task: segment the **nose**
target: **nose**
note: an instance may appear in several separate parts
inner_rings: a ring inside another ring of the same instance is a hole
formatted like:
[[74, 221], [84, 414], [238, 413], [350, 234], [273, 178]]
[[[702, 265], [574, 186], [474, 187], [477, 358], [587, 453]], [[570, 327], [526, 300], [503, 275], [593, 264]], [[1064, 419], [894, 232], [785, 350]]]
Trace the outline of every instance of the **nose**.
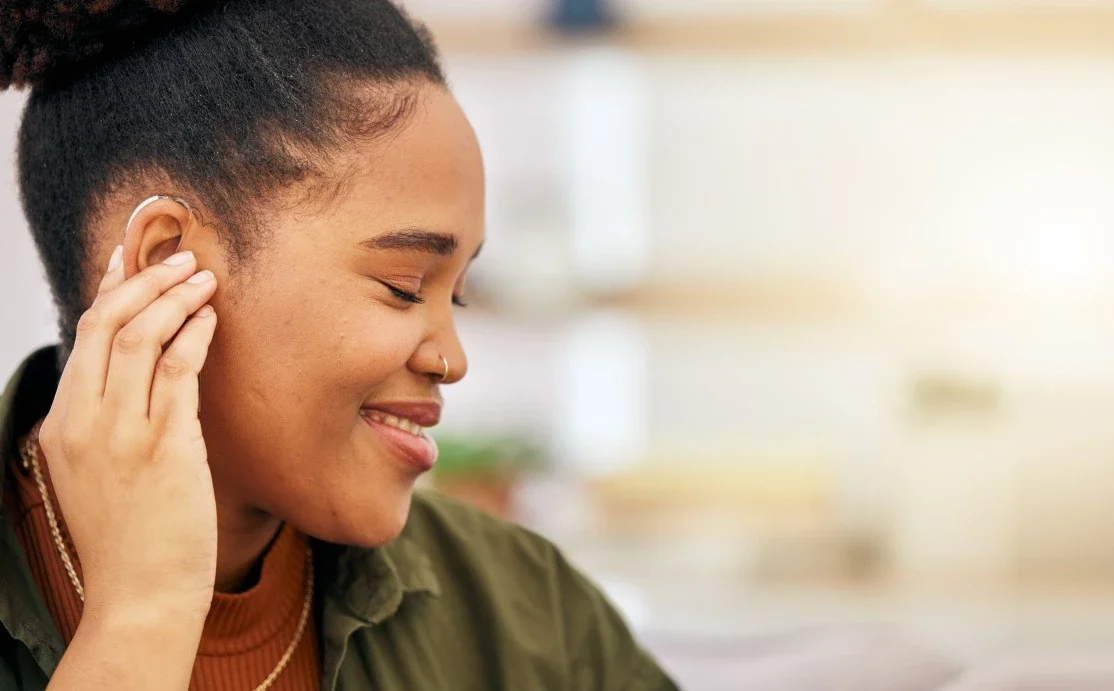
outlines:
[[439, 355], [443, 360], [439, 362], [440, 368], [438, 372], [439, 376], [445, 374], [439, 383], [448, 384], [455, 383], [461, 380], [466, 376], [468, 369], [468, 362], [466, 353], [460, 340], [454, 323], [450, 322], [450, 325], [445, 336], [437, 341], [440, 346]]
[[439, 325], [430, 332], [424, 342], [415, 352], [411, 362], [411, 369], [430, 377], [436, 382], [442, 384], [451, 384], [461, 380], [467, 375], [468, 363], [466, 354], [458, 334], [452, 313], [449, 311], [448, 316], [439, 321]]

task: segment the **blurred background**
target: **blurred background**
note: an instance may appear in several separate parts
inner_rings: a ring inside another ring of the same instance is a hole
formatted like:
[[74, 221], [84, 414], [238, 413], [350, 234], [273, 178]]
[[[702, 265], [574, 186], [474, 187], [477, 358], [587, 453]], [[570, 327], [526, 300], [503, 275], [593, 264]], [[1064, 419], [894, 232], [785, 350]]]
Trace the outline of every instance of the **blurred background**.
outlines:
[[[452, 83], [482, 140], [489, 181], [489, 240], [469, 284], [471, 306], [459, 316], [472, 367], [467, 381], [447, 389], [442, 462], [433, 483], [550, 536], [606, 588], [638, 631], [688, 689], [732, 689], [736, 652], [757, 638], [823, 624], [888, 623], [966, 665], [1031, 652], [1114, 651], [1114, 139], [1114, 0], [472, 0], [409, 0], [405, 5], [438, 35]], [[0, 294], [3, 322], [33, 325], [0, 334], [0, 370], [8, 373], [31, 348], [55, 339], [52, 307], [18, 207], [13, 165], [0, 165]], [[10, 162], [22, 94], [0, 95], [0, 148]]]

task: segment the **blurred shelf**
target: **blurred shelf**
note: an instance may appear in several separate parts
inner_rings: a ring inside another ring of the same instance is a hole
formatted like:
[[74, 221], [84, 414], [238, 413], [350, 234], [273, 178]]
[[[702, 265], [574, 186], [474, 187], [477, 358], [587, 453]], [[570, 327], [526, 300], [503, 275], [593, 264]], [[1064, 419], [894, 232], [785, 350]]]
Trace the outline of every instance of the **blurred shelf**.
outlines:
[[717, 52], [855, 55], [938, 53], [1014, 54], [1054, 54], [1114, 56], [1114, 6], [1103, 6], [1054, 3], [1032, 6], [974, 5], [967, 9], [926, 7], [902, 0], [888, 0], [874, 12], [733, 14], [692, 18], [640, 19], [623, 24], [610, 33], [594, 35], [567, 35], [542, 27], [509, 22], [431, 22], [431, 27], [445, 54], [500, 55], [589, 46], [608, 46], [646, 52]]
[[590, 493], [602, 511], [607, 529], [621, 533], [652, 534], [658, 536], [681, 533], [703, 526], [703, 530], [741, 530], [780, 534], [820, 530], [834, 522], [836, 480], [830, 471], [808, 466], [742, 468], [723, 465], [706, 467], [686, 462], [679, 465], [641, 465], [630, 471], [605, 477], [588, 483]]
[[728, 280], [704, 279], [685, 280], [681, 278], [665, 279], [652, 277], [639, 287], [616, 292], [578, 294], [577, 286], [569, 286], [567, 296], [557, 303], [530, 305], [505, 304], [495, 284], [474, 287], [468, 297], [469, 306], [460, 316], [480, 320], [496, 319], [527, 324], [562, 324], [597, 310], [618, 311], [637, 317], [653, 320], [680, 318], [724, 322], [775, 322], [798, 323], [839, 321], [844, 324], [870, 317], [870, 305], [848, 280], [817, 278], [732, 279]]
[[864, 313], [864, 304], [845, 284], [820, 280], [798, 281], [794, 280], [736, 281], [694, 281], [680, 284], [657, 281], [638, 289], [619, 294], [591, 298], [588, 303], [594, 307], [618, 309], [637, 315], [653, 318], [680, 316], [687, 318], [702, 317], [714, 319], [801, 321], [854, 318]]
[[559, 326], [595, 310], [620, 311], [633, 317], [656, 321], [678, 319], [721, 323], [842, 324], [912, 326], [911, 320], [929, 321], [937, 328], [975, 323], [1008, 330], [1035, 329], [1041, 331], [1085, 328], [1092, 334], [1114, 334], [1114, 294], [1108, 288], [1097, 289], [1088, 294], [1060, 296], [971, 283], [937, 284], [918, 292], [916, 278], [910, 278], [911, 289], [905, 293], [857, 284], [850, 278], [789, 278], [713, 280], [697, 279], [691, 280], [652, 278], [642, 287], [609, 294], [571, 295], [560, 305], [506, 306], [492, 287], [488, 293], [478, 290], [469, 298], [468, 318], [497, 319], [528, 324]]

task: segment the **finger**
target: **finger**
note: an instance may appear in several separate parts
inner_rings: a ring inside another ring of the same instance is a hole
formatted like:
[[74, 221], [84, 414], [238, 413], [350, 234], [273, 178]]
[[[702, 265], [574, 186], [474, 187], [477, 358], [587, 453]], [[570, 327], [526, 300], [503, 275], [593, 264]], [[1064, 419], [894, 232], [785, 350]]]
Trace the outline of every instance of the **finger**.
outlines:
[[117, 245], [114, 250], [110, 258], [107, 270], [100, 283], [98, 289], [98, 295], [106, 293], [122, 284], [125, 279], [125, 273], [123, 265], [123, 245]]
[[200, 309], [186, 322], [160, 359], [156, 368], [152, 389], [150, 418], [166, 430], [181, 429], [197, 421], [199, 398], [198, 375], [205, 364], [218, 319], [211, 307], [206, 305]]
[[50, 410], [50, 413], [58, 415], [64, 414], [65, 408], [68, 403], [72, 368], [70, 359], [68, 359], [62, 370]]
[[128, 280], [115, 284], [122, 276], [123, 268], [117, 265], [110, 274], [117, 274], [115, 278], [106, 277], [104, 282], [110, 289], [98, 296], [91, 307], [82, 316], [78, 323], [77, 334], [69, 365], [72, 370], [69, 383], [71, 400], [85, 410], [92, 410], [99, 405], [103, 396], [113, 342], [118, 331], [164, 292], [192, 275], [196, 262], [191, 252], [177, 253], [162, 263], [150, 266], [142, 272]]
[[[119, 286], [124, 281], [125, 275], [123, 264], [123, 245], [117, 245], [112, 252], [106, 271], [99, 283], [97, 297]], [[82, 353], [74, 353], [78, 350], [76, 341], [60, 377], [55, 399], [59, 402], [65, 402], [69, 400], [73, 371], [82, 369], [83, 360]], [[98, 394], [93, 391], [83, 391], [87, 400], [80, 402], [86, 404], [94, 403]], [[95, 365], [95, 361], [83, 363], [87, 366], [91, 364]], [[82, 325], [79, 321], [79, 332]]]
[[171, 342], [190, 316], [211, 298], [216, 288], [216, 282], [212, 271], [204, 270], [192, 276], [184, 282], [172, 288], [158, 298], [118, 331], [114, 343], [105, 385], [104, 400], [107, 409], [130, 420], [137, 416], [147, 419], [155, 367], [163, 353], [164, 346]]

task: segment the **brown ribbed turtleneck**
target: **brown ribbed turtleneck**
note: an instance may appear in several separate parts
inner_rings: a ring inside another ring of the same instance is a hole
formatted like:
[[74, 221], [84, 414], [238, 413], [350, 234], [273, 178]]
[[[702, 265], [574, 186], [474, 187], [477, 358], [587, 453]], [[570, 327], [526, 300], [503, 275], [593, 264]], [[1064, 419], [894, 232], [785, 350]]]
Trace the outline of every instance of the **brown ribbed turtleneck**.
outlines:
[[[194, 667], [189, 691], [251, 691], [271, 673], [293, 639], [304, 599], [307, 537], [285, 525], [263, 559], [258, 582], [242, 594], [215, 594], [205, 625]], [[4, 505], [12, 508], [8, 514], [29, 563], [31, 572], [51, 616], [68, 646], [80, 621], [82, 605], [70, 581], [51, 536], [41, 496], [30, 472], [17, 462], [11, 476], [16, 480], [5, 490]], [[312, 615], [300, 644], [289, 664], [270, 688], [275, 691], [303, 691], [319, 688], [320, 670], [316, 628]], [[71, 555], [76, 553], [63, 526], [63, 536]]]

